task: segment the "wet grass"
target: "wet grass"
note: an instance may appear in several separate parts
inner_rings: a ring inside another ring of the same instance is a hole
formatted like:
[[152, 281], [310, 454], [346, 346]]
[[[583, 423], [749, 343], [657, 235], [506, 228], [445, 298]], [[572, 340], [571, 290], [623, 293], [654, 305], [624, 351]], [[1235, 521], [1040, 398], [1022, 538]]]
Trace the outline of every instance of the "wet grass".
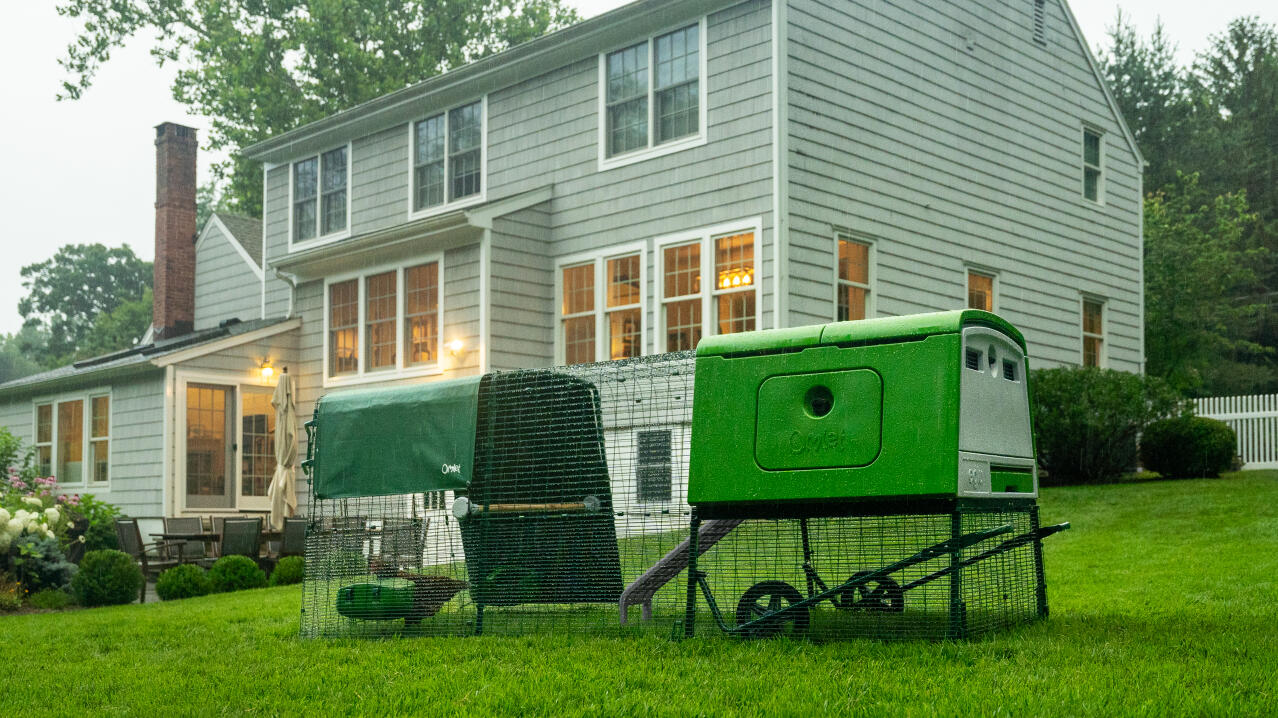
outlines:
[[969, 642], [876, 642], [738, 641], [714, 636], [676, 643], [658, 634], [612, 638], [544, 634], [514, 637], [299, 641], [299, 587], [267, 589], [174, 602], [0, 618], [0, 632], [9, 648], [4, 682], [7, 704], [35, 713], [61, 715], [260, 714], [695, 715], [818, 714], [971, 715], [1278, 715], [1278, 502], [1278, 472], [1246, 472], [1221, 479], [1044, 489], [1041, 501], [1045, 523], [1070, 520], [1075, 528], [1049, 541], [1046, 563], [1053, 616], [1043, 623]]

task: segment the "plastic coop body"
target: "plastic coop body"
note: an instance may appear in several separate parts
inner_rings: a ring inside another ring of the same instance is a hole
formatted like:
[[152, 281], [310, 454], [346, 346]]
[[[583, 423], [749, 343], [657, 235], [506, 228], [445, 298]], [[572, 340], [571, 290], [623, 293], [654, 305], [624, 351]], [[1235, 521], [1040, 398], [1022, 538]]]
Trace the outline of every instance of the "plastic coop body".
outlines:
[[1019, 331], [993, 313], [963, 310], [703, 338], [697, 352], [688, 498], [691, 505], [727, 513], [764, 505], [799, 507], [875, 499], [954, 498], [1035, 498], [1037, 485], [1027, 389], [1025, 341]]

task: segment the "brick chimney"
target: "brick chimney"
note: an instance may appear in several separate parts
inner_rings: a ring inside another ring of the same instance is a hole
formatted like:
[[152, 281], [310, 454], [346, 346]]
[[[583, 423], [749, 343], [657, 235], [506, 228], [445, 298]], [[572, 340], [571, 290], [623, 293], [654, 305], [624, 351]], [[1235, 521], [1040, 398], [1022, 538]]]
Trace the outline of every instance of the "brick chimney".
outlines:
[[196, 129], [169, 122], [156, 126], [156, 205], [153, 311], [153, 325], [156, 339], [169, 338], [189, 333], [193, 331], [196, 221], [196, 158], [197, 150]]

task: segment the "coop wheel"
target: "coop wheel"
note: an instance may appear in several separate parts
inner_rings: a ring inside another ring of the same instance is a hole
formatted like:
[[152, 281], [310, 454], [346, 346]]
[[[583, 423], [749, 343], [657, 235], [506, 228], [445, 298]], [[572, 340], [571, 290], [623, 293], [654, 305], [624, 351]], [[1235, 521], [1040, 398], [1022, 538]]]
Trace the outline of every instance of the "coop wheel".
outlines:
[[[736, 612], [736, 622], [739, 626], [802, 601], [803, 597], [798, 590], [786, 582], [772, 580], [757, 583], [748, 589], [739, 601]], [[805, 635], [808, 629], [810, 617], [808, 609], [804, 607], [768, 619], [744, 631], [744, 635], [755, 638], [771, 637], [783, 633], [796, 637]]]
[[[904, 593], [898, 583], [890, 577], [884, 576], [866, 583], [844, 589], [839, 607], [845, 609], [855, 609], [884, 612], [902, 612], [904, 608]], [[858, 571], [850, 577], [848, 581], [855, 581], [873, 572], [870, 571]]]

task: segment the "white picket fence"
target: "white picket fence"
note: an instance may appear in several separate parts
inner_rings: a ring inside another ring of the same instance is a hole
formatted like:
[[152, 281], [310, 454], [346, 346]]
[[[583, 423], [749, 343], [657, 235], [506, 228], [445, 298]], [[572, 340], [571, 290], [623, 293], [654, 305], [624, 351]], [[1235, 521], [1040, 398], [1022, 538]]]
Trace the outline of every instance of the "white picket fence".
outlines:
[[1247, 469], [1278, 468], [1278, 394], [1224, 397], [1209, 397], [1196, 400], [1198, 415], [1224, 421], [1237, 433], [1238, 451]]

